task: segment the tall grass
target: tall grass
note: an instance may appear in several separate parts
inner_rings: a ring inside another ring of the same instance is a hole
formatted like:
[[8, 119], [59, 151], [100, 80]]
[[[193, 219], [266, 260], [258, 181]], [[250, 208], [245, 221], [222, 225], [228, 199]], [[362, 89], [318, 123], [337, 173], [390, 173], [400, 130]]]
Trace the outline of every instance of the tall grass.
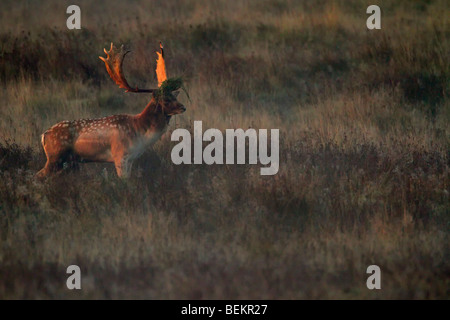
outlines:
[[[448, 298], [449, 248], [449, 61], [449, 9], [445, 1], [382, 1], [382, 30], [370, 31], [365, 27], [366, 5], [359, 1], [187, 1], [79, 2], [82, 12], [82, 31], [70, 31], [65, 28], [65, 2], [3, 1], [0, 5], [0, 287], [1, 298], [153, 298], [342, 299], [425, 299]], [[132, 51], [123, 66], [131, 85], [155, 87], [155, 53], [160, 39], [164, 42], [169, 76], [185, 76], [191, 100], [179, 95], [188, 112], [173, 118], [168, 132], [139, 162], [129, 181], [117, 179], [112, 164], [84, 164], [79, 172], [68, 172], [39, 183], [33, 176], [46, 162], [40, 144], [40, 133], [60, 120], [140, 112], [149, 97], [122, 93], [109, 79], [98, 57], [111, 41], [128, 45]], [[172, 165], [170, 132], [179, 126], [192, 131], [193, 120], [203, 120], [203, 128], [280, 128], [280, 172], [273, 177], [259, 176], [259, 166], [241, 165]], [[69, 264], [78, 264], [82, 271], [82, 290], [76, 292], [65, 289], [66, 269]], [[372, 292], [366, 288], [366, 268], [375, 263], [382, 269], [382, 290]]]

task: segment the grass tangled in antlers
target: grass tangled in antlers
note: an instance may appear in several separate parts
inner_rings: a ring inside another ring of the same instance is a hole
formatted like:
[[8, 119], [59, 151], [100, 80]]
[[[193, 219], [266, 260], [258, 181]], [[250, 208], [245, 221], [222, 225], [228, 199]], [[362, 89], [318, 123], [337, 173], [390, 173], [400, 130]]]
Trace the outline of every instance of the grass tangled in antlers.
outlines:
[[180, 77], [172, 77], [174, 78], [169, 78], [164, 81], [159, 88], [159, 90], [155, 93], [156, 97], [160, 99], [166, 97], [170, 97], [174, 91], [181, 89], [184, 91], [189, 99], [189, 95], [183, 84], [183, 79]]

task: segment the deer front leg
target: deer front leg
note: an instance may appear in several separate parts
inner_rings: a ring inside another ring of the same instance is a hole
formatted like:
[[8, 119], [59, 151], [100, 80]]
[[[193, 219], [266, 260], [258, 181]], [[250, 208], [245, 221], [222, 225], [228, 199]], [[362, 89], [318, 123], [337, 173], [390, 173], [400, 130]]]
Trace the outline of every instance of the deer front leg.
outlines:
[[122, 158], [116, 158], [114, 161], [115, 166], [118, 177], [122, 177], [123, 175], [123, 167]]
[[111, 144], [111, 151], [112, 159], [115, 165], [116, 170], [118, 177], [124, 177], [125, 174], [126, 176], [126, 163], [125, 165], [126, 151], [127, 149], [124, 143], [118, 139]]
[[124, 156], [114, 161], [116, 170], [118, 176], [122, 178], [129, 178], [131, 174], [131, 171], [133, 163], [132, 160], [125, 156]]
[[133, 165], [133, 161], [127, 157], [123, 159], [122, 164], [123, 162], [122, 169], [122, 177], [125, 178], [129, 178], [131, 175], [131, 170]]

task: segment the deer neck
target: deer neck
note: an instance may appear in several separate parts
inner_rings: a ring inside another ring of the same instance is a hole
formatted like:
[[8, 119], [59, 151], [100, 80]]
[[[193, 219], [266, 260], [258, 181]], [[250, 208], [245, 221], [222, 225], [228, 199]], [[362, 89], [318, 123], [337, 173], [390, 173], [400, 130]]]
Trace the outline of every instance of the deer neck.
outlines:
[[151, 131], [164, 131], [167, 126], [170, 120], [170, 116], [165, 115], [162, 109], [154, 99], [152, 99], [141, 113], [136, 116], [137, 127], [141, 130], [146, 132], [150, 130]]

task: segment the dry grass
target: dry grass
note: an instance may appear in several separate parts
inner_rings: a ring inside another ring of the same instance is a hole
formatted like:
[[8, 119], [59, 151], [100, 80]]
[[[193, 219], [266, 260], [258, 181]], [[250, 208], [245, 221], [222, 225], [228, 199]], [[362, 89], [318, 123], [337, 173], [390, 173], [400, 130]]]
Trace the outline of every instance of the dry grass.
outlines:
[[[0, 5], [0, 195], [0, 299], [26, 298], [275, 299], [402, 299], [449, 299], [449, 119], [449, 8], [445, 1], [382, 1], [382, 31], [366, 30], [366, 5], [359, 1], [185, 1], [134, 1], [132, 5], [117, 1], [112, 5], [79, 1], [82, 12], [82, 31], [65, 30], [66, 4], [60, 1], [29, 2], [3, 1]], [[45, 163], [38, 136], [48, 127], [59, 120], [139, 112], [149, 97], [125, 94], [111, 83], [98, 56], [110, 41], [127, 43], [133, 50], [125, 67], [131, 85], [155, 86], [154, 63], [158, 40], [164, 40], [169, 75], [186, 77], [191, 101], [181, 97], [189, 111], [173, 119], [168, 133], [142, 160], [130, 181], [118, 180], [111, 165], [85, 164], [80, 172], [55, 176], [41, 184], [33, 176]], [[192, 129], [193, 120], [203, 120], [203, 128], [280, 128], [280, 172], [274, 176], [259, 176], [259, 166], [172, 165], [170, 132], [177, 127]], [[77, 263], [82, 269], [82, 290], [75, 292], [65, 289], [66, 266]], [[372, 263], [382, 267], [382, 290], [372, 292], [366, 288], [366, 267]]]

